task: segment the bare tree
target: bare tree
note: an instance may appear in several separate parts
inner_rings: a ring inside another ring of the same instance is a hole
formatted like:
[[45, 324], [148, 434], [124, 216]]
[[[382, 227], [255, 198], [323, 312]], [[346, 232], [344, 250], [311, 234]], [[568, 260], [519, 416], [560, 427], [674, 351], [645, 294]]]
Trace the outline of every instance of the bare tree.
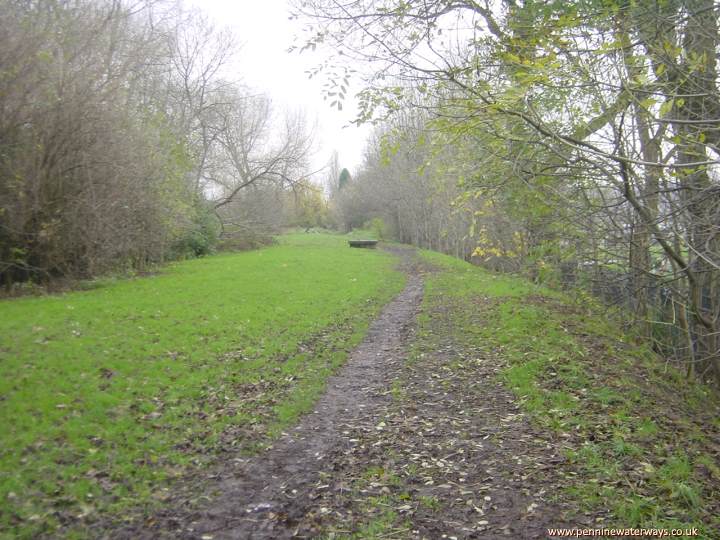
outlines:
[[175, 3], [151, 0], [137, 2], [73, 0], [65, 2], [8, 2], [0, 4], [0, 135], [0, 278], [9, 286], [16, 281], [64, 276], [87, 276], [118, 267], [140, 267], [172, 257], [206, 253], [211, 249], [217, 232], [214, 211], [231, 203], [242, 189], [260, 182], [271, 182], [283, 189], [302, 177], [312, 139], [301, 114], [286, 116], [280, 126], [272, 116], [268, 99], [220, 76], [234, 49], [234, 40], [229, 33], [216, 30], [200, 15], [176, 10]]

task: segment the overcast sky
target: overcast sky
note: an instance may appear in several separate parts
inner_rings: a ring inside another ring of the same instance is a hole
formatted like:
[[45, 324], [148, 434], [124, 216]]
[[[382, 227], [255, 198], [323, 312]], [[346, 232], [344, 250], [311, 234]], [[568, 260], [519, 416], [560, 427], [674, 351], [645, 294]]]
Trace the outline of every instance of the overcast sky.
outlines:
[[219, 27], [230, 27], [242, 46], [233, 69], [242, 81], [269, 94], [276, 108], [304, 109], [310, 121], [317, 121], [316, 139], [318, 151], [313, 160], [314, 167], [319, 168], [328, 162], [333, 150], [338, 150], [341, 167], [347, 167], [352, 173], [360, 163], [365, 141], [370, 128], [349, 125], [355, 116], [356, 109], [352, 94], [358, 90], [351, 88], [342, 112], [331, 108], [321, 95], [322, 78], [309, 80], [306, 71], [320, 63], [324, 59], [317, 53], [308, 52], [298, 53], [285, 52], [293, 43], [293, 37], [300, 33], [301, 23], [289, 20], [289, 6], [287, 0], [254, 0], [250, 1], [216, 0], [186, 0], [186, 5], [196, 7], [207, 14]]

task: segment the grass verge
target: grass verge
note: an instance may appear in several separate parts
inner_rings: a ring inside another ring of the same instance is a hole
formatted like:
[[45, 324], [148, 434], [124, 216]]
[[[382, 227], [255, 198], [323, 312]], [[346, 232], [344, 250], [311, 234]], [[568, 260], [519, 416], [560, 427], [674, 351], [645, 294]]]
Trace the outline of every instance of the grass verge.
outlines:
[[343, 362], [383, 304], [402, 288], [404, 277], [393, 270], [394, 258], [380, 251], [347, 249], [343, 236], [298, 234], [281, 237], [279, 245], [257, 251], [217, 256], [174, 264], [155, 276], [104, 284], [93, 290], [0, 302], [0, 502], [0, 536], [29, 538], [62, 530], [71, 536], [89, 534], [84, 527], [99, 515], [119, 515], [130, 506], [151, 505], [166, 497], [168, 481], [210, 461], [223, 450], [240, 447], [249, 451], [263, 444], [310, 407], [321, 392], [327, 376]]
[[491, 349], [503, 364], [500, 376], [535, 422], [549, 431], [565, 450], [564, 487], [559, 496], [572, 499], [580, 511], [606, 513], [605, 526], [681, 529], [698, 528], [702, 538], [720, 538], [720, 403], [707, 387], [686, 380], [681, 373], [621, 333], [597, 307], [576, 304], [556, 292], [539, 288], [524, 280], [491, 274], [458, 260], [425, 251], [422, 256], [442, 270], [427, 279], [425, 304], [430, 307], [421, 318], [419, 337], [431, 321], [421, 319], [433, 311], [445, 313], [455, 341], [469, 348]]

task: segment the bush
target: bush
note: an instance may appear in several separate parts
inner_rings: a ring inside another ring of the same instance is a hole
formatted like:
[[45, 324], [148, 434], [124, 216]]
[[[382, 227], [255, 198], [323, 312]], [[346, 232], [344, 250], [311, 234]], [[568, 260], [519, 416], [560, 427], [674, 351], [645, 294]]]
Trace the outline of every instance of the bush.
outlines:
[[375, 217], [364, 224], [363, 228], [371, 231], [377, 240], [384, 240], [388, 238], [388, 228], [386, 224], [383, 219], [379, 217]]
[[219, 235], [219, 223], [216, 217], [212, 211], [204, 205], [200, 204], [196, 206], [196, 213], [189, 228], [175, 243], [171, 251], [172, 258], [180, 259], [205, 256], [214, 252], [218, 243]]

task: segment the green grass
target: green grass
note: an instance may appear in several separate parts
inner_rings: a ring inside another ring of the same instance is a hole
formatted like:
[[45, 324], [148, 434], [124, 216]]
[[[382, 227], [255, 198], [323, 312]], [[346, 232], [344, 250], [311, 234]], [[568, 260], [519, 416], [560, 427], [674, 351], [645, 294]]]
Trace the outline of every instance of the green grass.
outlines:
[[131, 506], [146, 505], [163, 498], [164, 482], [209, 462], [217, 449], [236, 445], [249, 451], [263, 444], [312, 406], [327, 378], [360, 340], [378, 309], [402, 288], [404, 277], [393, 269], [395, 259], [381, 251], [347, 249], [345, 237], [295, 234], [281, 237], [279, 245], [252, 252], [219, 255], [172, 265], [156, 276], [107, 283], [89, 291], [0, 302], [0, 502], [0, 535], [28, 538], [56, 531], [66, 519], [82, 534], [82, 517], [119, 514]]
[[[536, 286], [517, 277], [494, 274], [437, 253], [423, 252], [423, 256], [441, 271], [427, 278], [424, 314], [420, 318], [419, 338], [439, 331], [475, 354], [480, 350], [502, 362], [501, 379], [535, 423], [560, 437], [566, 449], [569, 484], [560, 495], [574, 500], [579, 509], [611, 511], [611, 520], [619, 527], [699, 528], [703, 538], [719, 538], [720, 522], [720, 467], [712, 447], [720, 432], [711, 412], [720, 410], [718, 400], [707, 387], [685, 380], [682, 374], [621, 333], [612, 320], [591, 301], [576, 303], [566, 295]], [[441, 321], [433, 320], [433, 312], [440, 314]]]
[[[387, 494], [369, 496], [363, 499], [358, 523], [353, 524], [354, 532], [343, 531], [335, 531], [322, 538], [334, 538], [346, 540], [358, 540], [406, 537], [411, 527], [409, 520], [404, 517], [395, 509], [413, 499], [408, 493], [395, 493], [402, 485], [402, 479], [391, 471], [385, 470], [382, 466], [375, 465], [369, 467], [352, 483], [353, 499], [357, 500], [361, 498], [361, 493], [372, 486], [382, 485], [391, 487]], [[429, 497], [424, 497], [426, 503], [431, 504]]]

